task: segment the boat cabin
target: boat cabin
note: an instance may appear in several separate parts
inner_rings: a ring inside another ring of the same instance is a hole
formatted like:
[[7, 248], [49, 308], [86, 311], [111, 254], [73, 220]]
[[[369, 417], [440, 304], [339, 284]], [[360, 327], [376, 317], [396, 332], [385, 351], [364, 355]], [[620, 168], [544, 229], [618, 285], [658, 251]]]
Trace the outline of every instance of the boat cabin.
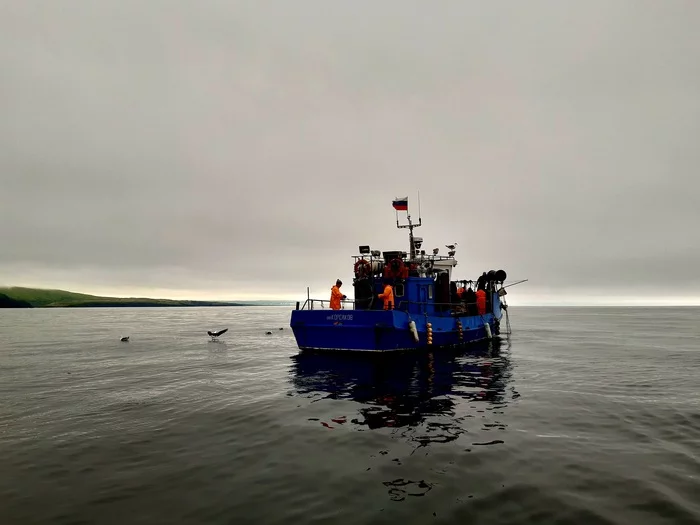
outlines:
[[354, 256], [354, 274], [353, 283], [355, 299], [354, 310], [380, 310], [384, 308], [383, 301], [377, 297], [383, 291], [386, 284], [392, 284], [394, 296], [394, 309], [412, 314], [449, 315], [474, 311], [473, 315], [477, 315], [475, 295], [476, 289], [484, 289], [487, 293], [487, 311], [491, 311], [490, 304], [491, 292], [495, 291], [498, 283], [505, 281], [506, 273], [502, 270], [484, 272], [478, 280], [453, 280], [453, 269], [458, 264], [455, 258], [455, 247], [450, 244], [447, 256], [438, 255], [440, 249], [434, 249], [432, 254], [426, 254], [425, 250], [421, 250], [422, 238], [412, 238], [411, 254], [401, 251], [385, 251], [371, 250], [369, 246], [359, 246], [359, 255]]

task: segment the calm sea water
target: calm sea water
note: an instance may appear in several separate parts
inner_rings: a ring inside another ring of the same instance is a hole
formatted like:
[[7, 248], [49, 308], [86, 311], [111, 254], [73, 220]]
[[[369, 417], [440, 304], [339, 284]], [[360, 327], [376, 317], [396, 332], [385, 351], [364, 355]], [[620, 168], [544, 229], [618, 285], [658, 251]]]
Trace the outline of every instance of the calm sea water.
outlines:
[[[420, 355], [388, 356], [299, 355], [289, 325], [288, 307], [231, 308], [0, 310], [0, 524], [217, 524], [488, 523], [673, 524], [700, 523], [700, 308], [511, 308], [512, 335], [509, 342]], [[206, 329], [230, 328], [220, 342], [209, 342]], [[120, 335], [131, 335], [130, 343], [119, 342]]]

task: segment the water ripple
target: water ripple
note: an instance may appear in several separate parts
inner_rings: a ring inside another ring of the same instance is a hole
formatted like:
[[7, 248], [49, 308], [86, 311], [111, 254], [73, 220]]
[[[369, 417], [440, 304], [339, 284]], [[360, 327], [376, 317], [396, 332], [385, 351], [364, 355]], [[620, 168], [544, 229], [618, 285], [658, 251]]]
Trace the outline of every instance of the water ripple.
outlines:
[[[475, 345], [466, 350], [387, 356], [300, 354], [295, 348], [286, 308], [123, 309], [7, 311], [0, 315], [0, 523], [290, 523], [423, 523], [427, 522], [548, 523], [697, 523], [700, 519], [700, 416], [696, 371], [700, 366], [700, 309], [511, 309], [515, 332], [509, 342]], [[209, 342], [206, 329], [230, 327], [220, 342]], [[117, 340], [126, 333], [132, 336], [128, 345]]]

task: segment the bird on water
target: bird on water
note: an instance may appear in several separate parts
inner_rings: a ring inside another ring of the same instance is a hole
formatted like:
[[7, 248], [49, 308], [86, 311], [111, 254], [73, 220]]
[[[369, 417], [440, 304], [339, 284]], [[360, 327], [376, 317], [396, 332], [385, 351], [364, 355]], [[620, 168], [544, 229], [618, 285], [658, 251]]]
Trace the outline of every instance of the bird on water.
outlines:
[[228, 331], [228, 328], [213, 332], [211, 331], [207, 331], [207, 334], [213, 339], [211, 340], [216, 340], [217, 338], [223, 334]]

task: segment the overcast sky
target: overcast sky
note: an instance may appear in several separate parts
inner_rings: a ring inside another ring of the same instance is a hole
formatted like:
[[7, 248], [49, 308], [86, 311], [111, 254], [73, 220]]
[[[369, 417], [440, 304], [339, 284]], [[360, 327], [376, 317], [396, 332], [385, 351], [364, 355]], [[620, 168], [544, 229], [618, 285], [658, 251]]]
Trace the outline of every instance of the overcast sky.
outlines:
[[361, 243], [383, 250], [408, 249], [406, 230], [397, 230], [391, 199], [407, 195], [414, 216], [420, 191], [424, 226], [417, 231], [429, 249], [458, 241], [458, 278], [475, 278], [484, 270], [504, 268], [510, 280], [529, 278], [531, 282], [511, 289], [510, 302], [573, 301], [700, 296], [700, 138], [700, 2], [667, 0], [527, 1], [286, 1], [7, 0], [0, 2], [0, 284], [66, 288], [91, 293], [222, 299], [305, 297], [307, 285], [315, 296], [325, 297], [338, 276], [351, 296], [352, 258]]

